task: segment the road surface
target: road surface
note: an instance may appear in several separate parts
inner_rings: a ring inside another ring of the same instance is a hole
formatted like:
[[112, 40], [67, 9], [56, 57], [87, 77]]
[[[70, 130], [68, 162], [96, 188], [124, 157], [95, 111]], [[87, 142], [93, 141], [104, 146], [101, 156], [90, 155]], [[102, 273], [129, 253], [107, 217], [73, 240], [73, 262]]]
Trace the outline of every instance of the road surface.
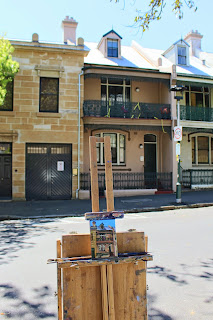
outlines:
[[[189, 209], [132, 214], [126, 215], [124, 219], [116, 222], [118, 231], [125, 231], [131, 228], [139, 231], [143, 231], [149, 236], [149, 251], [153, 254], [154, 260], [148, 263], [147, 283], [149, 288], [148, 293], [148, 308], [149, 320], [213, 320], [213, 207]], [[57, 299], [55, 295], [56, 287], [56, 265], [47, 263], [47, 259], [56, 257], [56, 240], [64, 234], [72, 232], [89, 233], [89, 223], [82, 217], [76, 218], [38, 219], [13, 220], [1, 222], [0, 227], [0, 319], [27, 320], [45, 319], [52, 320], [57, 320]]]

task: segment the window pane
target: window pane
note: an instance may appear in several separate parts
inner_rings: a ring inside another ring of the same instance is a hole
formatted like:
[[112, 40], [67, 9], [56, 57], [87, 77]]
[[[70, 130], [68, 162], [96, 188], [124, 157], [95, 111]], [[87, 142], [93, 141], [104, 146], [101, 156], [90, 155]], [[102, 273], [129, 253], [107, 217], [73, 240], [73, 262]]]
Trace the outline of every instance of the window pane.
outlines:
[[58, 103], [59, 85], [59, 79], [55, 78], [40, 78], [40, 111], [45, 112], [58, 112]]
[[195, 141], [195, 137], [193, 137], [192, 140], [192, 164], [195, 164], [196, 162], [196, 154]]
[[[96, 143], [97, 158], [97, 163], [100, 163], [100, 152], [101, 144], [100, 143]], [[100, 134], [96, 134], [95, 137], [100, 137]]]
[[144, 142], [156, 142], [156, 136], [151, 134], [146, 134], [144, 137]]
[[103, 78], [102, 76], [101, 81], [101, 83], [106, 84], [107, 82], [107, 78]]
[[101, 88], [101, 99], [102, 101], [106, 101], [107, 100], [106, 93], [106, 89], [107, 89], [105, 85], [102, 85]]
[[[111, 144], [112, 161], [112, 163], [116, 163], [118, 162], [117, 159], [117, 134], [108, 133], [104, 133], [104, 136], [110, 136]], [[104, 161], [104, 158], [103, 159]]]
[[203, 107], [203, 94], [201, 93], [196, 93], [192, 92], [191, 95], [191, 106], [196, 106]]
[[205, 94], [205, 107], [210, 107], [209, 98], [209, 94]]
[[57, 112], [58, 106], [57, 96], [42, 95], [40, 98], [40, 111]]
[[107, 41], [108, 49], [108, 57], [118, 57], [118, 40], [111, 39]]
[[191, 86], [191, 91], [198, 92], [203, 92], [203, 87], [193, 86]]
[[109, 84], [123, 85], [123, 80], [121, 79], [109, 78], [108, 81]]
[[6, 87], [7, 92], [5, 98], [4, 103], [1, 107], [0, 105], [0, 110], [11, 111], [13, 110], [13, 81], [10, 82], [9, 81]]
[[197, 138], [198, 144], [198, 163], [201, 164], [208, 164], [209, 162], [209, 138], [207, 137], [199, 137]]
[[44, 94], [57, 94], [58, 92], [58, 79], [48, 78], [41, 78], [41, 93]]
[[119, 157], [120, 163], [125, 163], [125, 136], [120, 134], [119, 138], [120, 142]]
[[130, 87], [126, 87], [125, 90], [125, 101], [128, 102], [130, 101]]
[[184, 47], [178, 47], [178, 64], [186, 65], [186, 48]]
[[185, 104], [189, 106], [190, 102], [189, 101], [189, 92], [185, 92]]
[[12, 152], [11, 148], [11, 144], [9, 143], [0, 143], [0, 154], [11, 154]]

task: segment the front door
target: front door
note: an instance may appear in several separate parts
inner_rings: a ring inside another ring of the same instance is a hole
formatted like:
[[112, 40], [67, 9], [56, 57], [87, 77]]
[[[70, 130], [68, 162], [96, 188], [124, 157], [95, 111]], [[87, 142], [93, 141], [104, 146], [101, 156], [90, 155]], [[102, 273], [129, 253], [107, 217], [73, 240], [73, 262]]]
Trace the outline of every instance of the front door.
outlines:
[[157, 177], [156, 173], [157, 169], [156, 164], [156, 136], [151, 134], [148, 134], [144, 136], [144, 176], [145, 184], [146, 188], [154, 188], [154, 190], [157, 186]]
[[12, 151], [11, 144], [9, 143], [0, 143], [0, 198], [11, 198], [12, 196]]
[[27, 144], [26, 149], [26, 200], [36, 200], [59, 199], [71, 199], [72, 190], [71, 183], [72, 172], [71, 159], [71, 145], [45, 144]]

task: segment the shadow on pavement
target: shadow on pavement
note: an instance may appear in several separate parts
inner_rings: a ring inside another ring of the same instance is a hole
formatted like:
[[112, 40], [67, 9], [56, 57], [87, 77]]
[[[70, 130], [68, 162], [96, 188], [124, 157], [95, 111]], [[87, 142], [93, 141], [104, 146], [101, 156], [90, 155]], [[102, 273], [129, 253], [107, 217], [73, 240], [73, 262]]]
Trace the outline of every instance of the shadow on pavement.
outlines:
[[[49, 299], [54, 296], [53, 290], [48, 286], [44, 286], [37, 288], [33, 289], [31, 294], [32, 296], [33, 302], [28, 298], [25, 299], [22, 295], [21, 290], [9, 284], [0, 284], [0, 289], [1, 307], [0, 314], [4, 316], [5, 318], [10, 319], [29, 319], [33, 320], [40, 319], [56, 319], [58, 315], [54, 312], [47, 311], [49, 304]], [[57, 304], [57, 300], [53, 303]], [[53, 299], [56, 300], [56, 298]]]
[[151, 320], [174, 320], [174, 318], [173, 318], [167, 314], [160, 310], [154, 306], [156, 302], [157, 298], [157, 296], [155, 295], [148, 294], [148, 319]]
[[55, 227], [51, 228], [46, 226], [47, 223], [55, 221], [54, 219], [48, 220], [50, 219], [31, 219], [28, 220], [7, 221], [0, 225], [0, 265], [3, 264], [8, 263], [14, 258], [18, 257], [18, 250], [23, 249], [28, 249], [33, 247], [35, 243], [27, 241], [33, 236], [36, 237], [42, 236], [48, 229], [48, 232], [55, 232], [58, 228]]

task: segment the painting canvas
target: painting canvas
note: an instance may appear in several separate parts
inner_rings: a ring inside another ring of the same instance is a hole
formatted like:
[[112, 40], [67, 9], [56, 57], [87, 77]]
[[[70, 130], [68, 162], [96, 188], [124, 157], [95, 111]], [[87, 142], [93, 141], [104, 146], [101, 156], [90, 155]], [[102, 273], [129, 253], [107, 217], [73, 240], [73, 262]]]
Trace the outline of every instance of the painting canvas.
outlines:
[[109, 219], [105, 220], [90, 220], [90, 224], [91, 244], [91, 250], [92, 258], [103, 258], [114, 257], [118, 256], [117, 243], [115, 225], [115, 219]]

